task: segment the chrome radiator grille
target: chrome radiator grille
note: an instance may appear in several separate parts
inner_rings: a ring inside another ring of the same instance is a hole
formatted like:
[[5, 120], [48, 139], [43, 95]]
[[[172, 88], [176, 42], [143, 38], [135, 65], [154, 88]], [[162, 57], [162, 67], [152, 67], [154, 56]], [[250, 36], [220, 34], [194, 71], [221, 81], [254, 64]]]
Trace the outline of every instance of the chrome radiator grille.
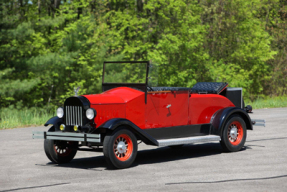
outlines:
[[76, 125], [81, 126], [83, 125], [82, 120], [83, 119], [82, 114], [82, 107], [80, 106], [67, 106], [65, 107], [66, 121], [66, 125]]

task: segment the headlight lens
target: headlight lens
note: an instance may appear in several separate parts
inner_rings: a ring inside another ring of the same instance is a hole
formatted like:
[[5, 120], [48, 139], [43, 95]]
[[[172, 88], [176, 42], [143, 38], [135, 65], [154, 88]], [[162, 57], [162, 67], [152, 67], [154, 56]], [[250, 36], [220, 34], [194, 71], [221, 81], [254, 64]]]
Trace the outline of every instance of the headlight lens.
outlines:
[[91, 120], [95, 117], [96, 113], [94, 109], [88, 108], [90, 109], [87, 109], [86, 113], [86, 117], [90, 120]]
[[62, 107], [59, 107], [57, 110], [57, 115], [59, 118], [63, 118], [64, 114], [64, 111]]

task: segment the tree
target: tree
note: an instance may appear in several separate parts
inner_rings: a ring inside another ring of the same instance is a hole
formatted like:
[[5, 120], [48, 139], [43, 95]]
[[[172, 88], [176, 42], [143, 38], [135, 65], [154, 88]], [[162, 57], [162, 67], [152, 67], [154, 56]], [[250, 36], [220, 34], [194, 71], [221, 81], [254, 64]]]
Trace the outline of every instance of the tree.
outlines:
[[248, 1], [242, 0], [227, 1], [222, 0], [218, 1], [200, 1], [205, 11], [201, 18], [203, 22], [209, 25], [208, 34], [204, 45], [208, 50], [210, 56], [209, 69], [210, 77], [215, 81], [226, 81], [232, 86], [246, 88], [244, 93], [252, 98], [257, 95], [263, 93], [264, 82], [270, 78], [269, 67], [267, 63], [277, 52], [273, 51], [270, 45], [273, 38], [265, 31], [265, 22], [256, 17], [261, 7], [263, 2], [259, 0]]

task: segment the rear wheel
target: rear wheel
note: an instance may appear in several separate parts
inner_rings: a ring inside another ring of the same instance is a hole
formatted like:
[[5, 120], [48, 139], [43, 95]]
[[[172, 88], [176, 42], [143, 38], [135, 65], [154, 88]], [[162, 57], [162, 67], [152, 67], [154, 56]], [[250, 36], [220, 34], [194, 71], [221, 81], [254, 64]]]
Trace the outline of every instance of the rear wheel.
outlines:
[[109, 166], [117, 168], [126, 168], [130, 166], [134, 161], [136, 157], [137, 153], [137, 140], [135, 136], [132, 132], [125, 128], [121, 128], [115, 131], [110, 135], [105, 136], [103, 145], [103, 149], [104, 155]]
[[244, 146], [246, 139], [247, 134], [246, 129], [246, 125], [244, 121], [241, 116], [235, 115], [233, 116], [232, 116], [228, 119], [226, 124], [225, 124], [221, 138], [221, 142], [220, 142], [224, 150], [230, 152], [234, 152], [238, 151]]
[[[48, 158], [50, 160], [55, 163], [59, 164], [66, 163], [70, 162], [74, 157], [76, 155], [78, 146], [78, 142], [66, 141], [60, 141], [45, 139], [44, 142], [44, 148], [46, 155]], [[50, 128], [49, 132], [51, 130]]]

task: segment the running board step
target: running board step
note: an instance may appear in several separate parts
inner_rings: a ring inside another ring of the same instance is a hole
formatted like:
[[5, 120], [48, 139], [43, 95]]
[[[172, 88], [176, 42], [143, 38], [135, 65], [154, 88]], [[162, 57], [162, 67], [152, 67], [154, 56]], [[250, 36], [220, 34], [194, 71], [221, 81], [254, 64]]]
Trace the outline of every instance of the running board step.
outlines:
[[217, 141], [221, 141], [220, 136], [216, 135], [206, 135], [208, 136], [204, 136], [188, 137], [182, 138], [170, 139], [166, 139], [158, 140], [158, 146], [163, 146], [180, 145], [184, 144], [199, 143], [208, 142]]

